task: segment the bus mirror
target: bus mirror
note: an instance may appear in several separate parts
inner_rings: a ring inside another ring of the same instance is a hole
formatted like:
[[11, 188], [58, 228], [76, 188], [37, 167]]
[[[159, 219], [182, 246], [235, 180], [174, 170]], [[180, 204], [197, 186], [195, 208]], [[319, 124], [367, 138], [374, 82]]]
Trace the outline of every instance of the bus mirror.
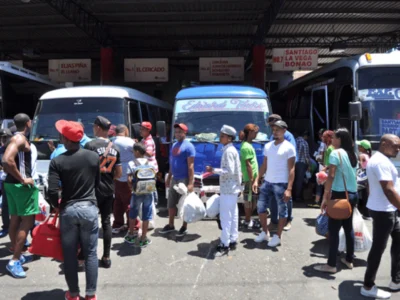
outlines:
[[349, 105], [349, 119], [352, 121], [360, 121], [362, 117], [362, 111], [361, 102], [357, 101], [355, 102], [350, 102]]
[[133, 136], [135, 139], [139, 139], [140, 137], [140, 123], [134, 123], [136, 124], [132, 124], [132, 132]]
[[167, 133], [166, 132], [166, 125], [165, 121], [157, 121], [156, 125], [157, 131], [157, 135], [162, 138], [166, 137]]

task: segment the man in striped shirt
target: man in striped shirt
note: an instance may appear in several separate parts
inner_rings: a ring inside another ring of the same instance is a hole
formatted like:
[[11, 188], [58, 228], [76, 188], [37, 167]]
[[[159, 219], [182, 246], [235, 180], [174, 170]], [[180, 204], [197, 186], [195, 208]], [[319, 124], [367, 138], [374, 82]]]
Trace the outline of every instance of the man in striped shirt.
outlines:
[[143, 143], [146, 149], [146, 153], [145, 156], [148, 160], [150, 165], [154, 167], [155, 171], [158, 172], [158, 164], [156, 158], [156, 148], [155, 143], [151, 134], [152, 126], [153, 125], [149, 122], [145, 121], [141, 123], [140, 132], [140, 133], [142, 137], [143, 138], [141, 142]]

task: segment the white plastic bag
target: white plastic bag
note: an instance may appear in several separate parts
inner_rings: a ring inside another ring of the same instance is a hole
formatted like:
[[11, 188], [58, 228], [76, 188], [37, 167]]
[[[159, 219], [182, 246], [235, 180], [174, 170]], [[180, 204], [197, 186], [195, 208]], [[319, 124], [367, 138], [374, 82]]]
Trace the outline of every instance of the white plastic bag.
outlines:
[[38, 203], [40, 211], [40, 213], [35, 216], [35, 220], [39, 222], [41, 222], [45, 220], [50, 214], [50, 206], [48, 202], [44, 199], [43, 195], [39, 190], [38, 199]]
[[219, 213], [220, 209], [219, 206], [220, 196], [217, 194], [215, 194], [209, 198], [206, 203], [206, 208], [207, 206], [206, 212], [208, 217], [212, 218], [216, 217]]
[[397, 178], [395, 185], [395, 189], [398, 194], [400, 195], [400, 178]]
[[202, 220], [206, 215], [206, 210], [204, 205], [200, 198], [193, 192], [188, 194], [186, 198], [184, 199], [183, 210], [183, 218], [184, 222], [191, 223], [193, 223]]
[[[372, 238], [370, 233], [360, 213], [357, 208], [354, 208], [353, 215], [353, 227], [355, 238], [354, 252], [365, 252], [370, 250], [372, 245]], [[346, 249], [346, 241], [343, 228], [340, 229], [339, 236], [339, 245], [338, 250], [343, 253]]]
[[180, 198], [178, 203], [177, 206], [178, 211], [177, 216], [181, 219], [183, 219], [183, 205], [185, 200], [187, 196], [187, 188], [185, 184], [181, 183], [177, 184], [179, 185], [174, 185], [173, 187], [176, 192], [182, 195]]

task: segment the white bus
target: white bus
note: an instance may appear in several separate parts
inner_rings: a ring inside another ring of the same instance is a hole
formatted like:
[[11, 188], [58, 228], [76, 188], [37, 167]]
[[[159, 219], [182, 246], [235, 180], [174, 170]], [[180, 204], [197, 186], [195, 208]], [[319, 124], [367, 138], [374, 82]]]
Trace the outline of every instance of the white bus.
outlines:
[[111, 86], [84, 86], [59, 89], [48, 92], [41, 97], [37, 106], [33, 122], [31, 134], [31, 140], [36, 146], [38, 150], [38, 159], [37, 168], [39, 173], [47, 174], [48, 170], [50, 155], [51, 154], [48, 145], [48, 141], [54, 141], [56, 145], [59, 141], [59, 134], [55, 128], [55, 123], [61, 119], [80, 121], [85, 125], [85, 132], [89, 137], [93, 137], [93, 123], [96, 117], [100, 115], [105, 117], [111, 121], [113, 125], [124, 124], [130, 128], [131, 136], [137, 134], [138, 126], [142, 121], [150, 121], [153, 125], [153, 136], [155, 136], [156, 126], [156, 122], [161, 121], [172, 120], [172, 105], [164, 101], [159, 100], [141, 92], [130, 88]]
[[[310, 73], [292, 82], [286, 87], [271, 95], [273, 112], [279, 114], [289, 123], [289, 129], [300, 133], [305, 130], [309, 131], [315, 142], [318, 138], [318, 129], [325, 128], [333, 130], [339, 127], [347, 127], [352, 133], [354, 140], [368, 139], [371, 143], [374, 151], [377, 149], [381, 136], [387, 133], [400, 134], [400, 52], [395, 52], [380, 54], [366, 54], [344, 58]], [[398, 157], [394, 162], [400, 170], [400, 161]]]
[[49, 80], [48, 77], [13, 64], [9, 62], [4, 62], [0, 61], [0, 119], [11, 119], [18, 113], [24, 112], [32, 118], [34, 114], [39, 97], [46, 92], [60, 87], [60, 85]]

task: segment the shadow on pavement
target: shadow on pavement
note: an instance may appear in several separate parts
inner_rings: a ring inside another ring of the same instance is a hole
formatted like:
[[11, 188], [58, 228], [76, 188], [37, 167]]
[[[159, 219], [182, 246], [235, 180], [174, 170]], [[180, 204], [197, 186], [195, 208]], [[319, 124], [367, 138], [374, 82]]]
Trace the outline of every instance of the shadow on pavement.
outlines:
[[339, 285], [338, 290], [338, 299], [343, 300], [358, 300], [367, 299], [360, 294], [360, 290], [364, 282], [360, 281], [356, 281], [346, 280], [348, 281], [344, 281]]
[[176, 230], [165, 234], [161, 234], [160, 231], [163, 229], [157, 228], [159, 229], [155, 229], [151, 234], [152, 237], [160, 237], [164, 238], [168, 240], [174, 241], [178, 243], [179, 242], [191, 242], [196, 240], [200, 238], [201, 237], [199, 234], [195, 234], [187, 233], [186, 235], [179, 237], [176, 236], [177, 231]]
[[325, 238], [315, 241], [312, 242], [313, 245], [311, 249], [310, 250], [311, 253], [310, 256], [315, 257], [324, 258], [328, 258], [329, 248], [329, 243], [328, 239]]
[[303, 218], [303, 220], [307, 226], [314, 227], [315, 227], [315, 225], [316, 219], [318, 215], [316, 215], [316, 218]]
[[[268, 247], [268, 242], [266, 241], [264, 241], [260, 243], [255, 242], [254, 239], [245, 239], [240, 242], [242, 244], [244, 244], [243, 248], [250, 250], [258, 249], [265, 250], [270, 250], [273, 252], [279, 252], [279, 247], [275, 247], [275, 248]], [[256, 236], [257, 235], [253, 236], [256, 237]]]
[[[142, 251], [142, 247], [141, 249], [138, 245], [131, 245], [124, 242], [121, 243], [113, 244], [111, 248], [111, 250], [116, 251], [118, 252], [116, 254], [121, 257], [132, 256], [140, 255]], [[150, 247], [151, 247], [151, 245], [147, 246]]]
[[53, 289], [55, 290], [47, 291], [34, 292], [26, 294], [25, 296], [20, 299], [22, 300], [59, 300], [64, 299], [65, 293], [66, 292], [60, 289]]
[[219, 239], [218, 239], [208, 243], [201, 243], [197, 245], [197, 251], [189, 251], [188, 254], [189, 255], [193, 256], [210, 260], [214, 260], [215, 258], [215, 250], [218, 245], [219, 241]]
[[323, 279], [332, 280], [336, 279], [335, 274], [333, 274], [325, 273], [314, 270], [314, 268], [316, 265], [320, 265], [318, 262], [317, 264], [313, 264], [309, 266], [305, 266], [302, 268], [303, 272], [304, 270], [303, 275], [309, 278], [318, 277]]

